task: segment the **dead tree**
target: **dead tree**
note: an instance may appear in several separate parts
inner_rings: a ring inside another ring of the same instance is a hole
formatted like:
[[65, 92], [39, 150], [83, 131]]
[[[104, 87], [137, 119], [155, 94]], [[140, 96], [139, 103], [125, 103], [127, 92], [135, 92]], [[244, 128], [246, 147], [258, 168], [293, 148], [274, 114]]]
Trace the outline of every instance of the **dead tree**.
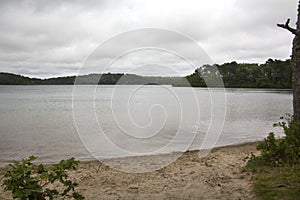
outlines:
[[300, 2], [299, 0], [298, 11], [298, 15], [297, 19], [296, 28], [294, 28], [290, 27], [289, 22], [290, 24], [290, 19], [287, 20], [285, 24], [277, 24], [277, 26], [287, 30], [293, 34], [294, 35], [292, 51], [292, 57], [291, 61], [292, 67], [292, 78], [293, 98], [293, 104], [294, 116], [295, 120], [300, 122]]

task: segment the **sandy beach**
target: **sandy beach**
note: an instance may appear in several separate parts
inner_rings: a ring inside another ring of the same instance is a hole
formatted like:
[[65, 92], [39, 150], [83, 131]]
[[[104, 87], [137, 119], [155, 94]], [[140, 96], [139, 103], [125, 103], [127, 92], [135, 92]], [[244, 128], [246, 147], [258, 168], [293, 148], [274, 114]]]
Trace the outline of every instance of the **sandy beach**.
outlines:
[[[251, 185], [250, 174], [240, 171], [246, 163], [242, 160], [252, 152], [257, 154], [256, 143], [243, 144], [214, 148], [205, 158], [199, 158], [199, 151], [190, 151], [186, 152], [177, 160], [171, 164], [163, 168], [153, 172], [143, 173], [128, 173], [115, 170], [97, 161], [87, 161], [81, 162], [77, 170], [69, 175], [79, 183], [78, 191], [88, 199], [256, 199], [251, 190]], [[144, 156], [146, 157], [126, 158], [121, 159], [117, 162], [126, 162], [130, 163], [130, 159], [153, 159], [153, 156]], [[0, 199], [12, 199], [10, 193], [4, 192], [1, 186], [0, 193]], [[164, 159], [165, 156], [172, 156], [170, 155], [157, 155], [155, 159]]]

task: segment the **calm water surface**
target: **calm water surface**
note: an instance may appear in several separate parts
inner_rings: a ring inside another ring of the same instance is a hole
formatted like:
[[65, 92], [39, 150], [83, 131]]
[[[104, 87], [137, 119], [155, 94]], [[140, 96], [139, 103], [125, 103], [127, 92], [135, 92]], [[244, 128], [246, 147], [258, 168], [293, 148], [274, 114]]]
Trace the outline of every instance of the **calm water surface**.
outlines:
[[[180, 128], [181, 135], [173, 147], [163, 149], [165, 153], [184, 149], [190, 134], [194, 134], [197, 138], [189, 148], [194, 149], [200, 148], [201, 142], [207, 131], [211, 117], [210, 112], [212, 108], [208, 89], [199, 88], [180, 88], [153, 86], [98, 86], [96, 91], [93, 86], [81, 86], [77, 93], [76, 102], [72, 104], [73, 86], [0, 86], [0, 165], [15, 159], [19, 159], [29, 155], [38, 155], [42, 161], [50, 162], [73, 156], [82, 159], [92, 158], [80, 139], [82, 136], [92, 132], [94, 127], [89, 127], [93, 118], [97, 119], [98, 126], [113, 143], [129, 152], [138, 149], [140, 153], [154, 152], [155, 148], [163, 148], [176, 134]], [[280, 133], [279, 129], [273, 128], [272, 124], [285, 114], [292, 112], [292, 91], [280, 90], [246, 89], [226, 89], [226, 113], [224, 126], [216, 145], [219, 146], [263, 139], [271, 130]], [[101, 145], [101, 156], [112, 157], [127, 156], [112, 149], [103, 141], [94, 141], [91, 137], [90, 145]], [[195, 100], [199, 105], [199, 111], [195, 107]], [[122, 134], [127, 135], [127, 140]], [[196, 96], [190, 96], [191, 92]], [[92, 104], [93, 110], [89, 110]], [[132, 137], [140, 140], [130, 139]], [[218, 109], [218, 104], [214, 108]], [[81, 130], [84, 126], [85, 130]]]

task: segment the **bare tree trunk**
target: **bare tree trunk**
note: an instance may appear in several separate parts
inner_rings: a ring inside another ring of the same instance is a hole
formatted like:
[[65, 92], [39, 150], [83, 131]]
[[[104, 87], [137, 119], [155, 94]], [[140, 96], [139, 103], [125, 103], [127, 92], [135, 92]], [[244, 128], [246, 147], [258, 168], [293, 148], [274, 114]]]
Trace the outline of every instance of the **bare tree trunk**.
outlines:
[[278, 24], [278, 26], [287, 30], [294, 34], [295, 36], [293, 41], [292, 56], [291, 63], [292, 61], [292, 73], [293, 71], [292, 78], [293, 98], [293, 104], [294, 116], [295, 120], [300, 122], [300, 2], [299, 0], [298, 11], [298, 16], [296, 25], [296, 29], [290, 27], [289, 24], [290, 20], [289, 18], [285, 24]]

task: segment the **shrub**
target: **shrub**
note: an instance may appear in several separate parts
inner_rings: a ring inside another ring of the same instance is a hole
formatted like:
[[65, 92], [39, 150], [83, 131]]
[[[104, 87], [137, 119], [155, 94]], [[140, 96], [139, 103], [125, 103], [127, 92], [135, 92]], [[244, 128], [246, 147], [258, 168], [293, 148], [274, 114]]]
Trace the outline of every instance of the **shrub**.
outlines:
[[274, 134], [275, 133], [270, 133], [269, 136], [257, 145], [257, 149], [261, 151], [261, 156], [252, 156], [248, 162], [248, 166], [255, 164], [253, 163], [264, 165], [270, 165], [275, 166], [285, 164], [300, 164], [300, 123], [295, 121], [292, 116], [288, 115], [284, 118], [280, 119], [284, 120], [273, 125], [282, 128], [285, 134], [283, 138], [276, 140]]
[[[42, 164], [37, 165], [31, 162], [38, 158], [34, 156], [30, 156], [28, 159], [24, 159], [20, 162], [15, 161], [14, 163], [8, 165], [8, 170], [4, 174], [4, 179], [3, 183], [5, 191], [11, 191], [14, 199], [27, 200], [44, 200], [47, 198], [51, 200], [55, 198], [60, 196], [64, 198], [73, 198], [77, 200], [85, 199], [84, 197], [75, 191], [75, 188], [78, 184], [70, 180], [68, 175], [66, 172], [69, 170], [76, 170], [79, 161], [77, 161], [73, 158], [66, 160], [62, 160], [57, 164], [46, 166]], [[54, 184], [59, 183], [63, 187], [62, 191], [55, 189]]]

